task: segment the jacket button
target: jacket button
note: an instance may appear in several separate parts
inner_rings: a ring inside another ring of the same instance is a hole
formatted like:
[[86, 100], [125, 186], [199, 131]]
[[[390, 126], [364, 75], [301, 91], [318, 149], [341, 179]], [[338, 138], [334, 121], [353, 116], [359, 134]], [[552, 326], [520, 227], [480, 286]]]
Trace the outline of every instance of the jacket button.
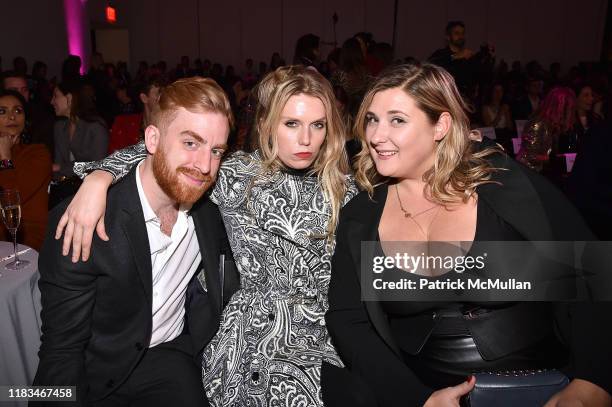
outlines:
[[275, 317], [276, 316], [272, 313], [270, 313], [269, 315], [268, 313], [268, 318], [270, 321], [274, 321]]
[[114, 381], [112, 380], [108, 380], [106, 384], [107, 389], [108, 388], [112, 388], [114, 385]]
[[140, 342], [136, 342], [138, 343], [134, 343], [136, 344], [134, 345], [137, 351], [141, 351], [145, 348], [143, 346]]
[[259, 380], [259, 374], [258, 372], [254, 372], [252, 375], [252, 380], [256, 382]]

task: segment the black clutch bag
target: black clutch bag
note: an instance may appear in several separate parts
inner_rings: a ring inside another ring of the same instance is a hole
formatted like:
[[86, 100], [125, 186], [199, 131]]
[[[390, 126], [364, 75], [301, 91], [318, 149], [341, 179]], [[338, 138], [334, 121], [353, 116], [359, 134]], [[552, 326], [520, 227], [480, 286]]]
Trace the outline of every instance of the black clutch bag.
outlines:
[[554, 395], [568, 385], [569, 378], [557, 370], [551, 370], [526, 370], [502, 372], [487, 372], [474, 374], [476, 381], [475, 386], [468, 396], [468, 405], [472, 407], [512, 407], [516, 406], [527, 407], [542, 407]]

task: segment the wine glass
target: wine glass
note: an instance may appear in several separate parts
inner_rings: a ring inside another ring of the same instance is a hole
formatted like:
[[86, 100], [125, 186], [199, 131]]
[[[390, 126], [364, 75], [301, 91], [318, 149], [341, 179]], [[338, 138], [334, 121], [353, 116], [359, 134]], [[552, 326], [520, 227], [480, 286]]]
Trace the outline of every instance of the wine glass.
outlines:
[[17, 247], [17, 232], [21, 218], [21, 209], [19, 192], [16, 190], [5, 190], [0, 192], [0, 211], [4, 224], [12, 235], [14, 247], [14, 260], [6, 265], [5, 268], [11, 270], [19, 270], [25, 268], [30, 262], [26, 260], [21, 260], [18, 258]]

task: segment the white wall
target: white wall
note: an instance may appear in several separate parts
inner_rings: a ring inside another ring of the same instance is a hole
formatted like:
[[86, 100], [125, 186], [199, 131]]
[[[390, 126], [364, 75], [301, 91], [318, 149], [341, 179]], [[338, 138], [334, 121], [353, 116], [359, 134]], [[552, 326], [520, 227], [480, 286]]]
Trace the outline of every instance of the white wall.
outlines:
[[[225, 65], [231, 62], [240, 73], [247, 57], [268, 62], [272, 52], [279, 51], [288, 63], [292, 60], [295, 40], [307, 31], [318, 35], [326, 42], [333, 42], [332, 14], [338, 12], [337, 37], [339, 44], [357, 31], [371, 31], [378, 41], [392, 42], [394, 0], [171, 0], [113, 0], [119, 20], [114, 26], [129, 29], [130, 68], [134, 70], [139, 59], [154, 62], [164, 58], [171, 69], [182, 55], [207, 58]], [[467, 25], [467, 41], [470, 48], [477, 49], [483, 41], [495, 43], [498, 57], [508, 61], [537, 59], [546, 65], [554, 61], [561, 61], [563, 70], [581, 60], [599, 60], [608, 0], [427, 0], [399, 0], [396, 57], [413, 56], [422, 60], [444, 44], [444, 26], [449, 19], [462, 19]], [[0, 19], [3, 34], [0, 49], [4, 69], [11, 67], [13, 56], [24, 55], [31, 67], [35, 59], [45, 60], [51, 73], [59, 73], [61, 62], [68, 54], [62, 0], [2, 0]], [[104, 10], [107, 0], [86, 0], [91, 28], [106, 27]], [[324, 56], [332, 46], [322, 46]]]

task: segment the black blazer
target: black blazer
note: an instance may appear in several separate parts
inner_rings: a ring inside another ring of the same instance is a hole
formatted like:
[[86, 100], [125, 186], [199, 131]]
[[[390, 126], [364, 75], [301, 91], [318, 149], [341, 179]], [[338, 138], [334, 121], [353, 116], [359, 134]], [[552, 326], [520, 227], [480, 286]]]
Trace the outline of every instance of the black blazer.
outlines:
[[[341, 210], [335, 253], [332, 260], [332, 273], [329, 292], [329, 310], [326, 316], [327, 326], [336, 347], [348, 369], [369, 385], [380, 406], [403, 406], [422, 405], [433, 391], [420, 382], [409, 367], [403, 362], [401, 349], [405, 351], [416, 344], [398, 344], [391, 331], [387, 317], [379, 302], [360, 300], [361, 241], [375, 241], [387, 194], [387, 184], [376, 186], [372, 200], [363, 191]], [[494, 167], [507, 169], [495, 173], [493, 180], [502, 184], [485, 184], [477, 188], [479, 199], [485, 200], [496, 213], [529, 241], [588, 241], [595, 240], [581, 218], [564, 196], [542, 177], [500, 153], [490, 158]], [[577, 377], [593, 382], [610, 392], [612, 388], [609, 370], [612, 362], [610, 322], [612, 317], [610, 304], [581, 304], [555, 306], [554, 315], [558, 317], [559, 331], [565, 334], [563, 339], [573, 354], [573, 374]], [[480, 350], [485, 349], [494, 357], [508, 351], [513, 344], [505, 340], [502, 329], [496, 336], [484, 327], [472, 325], [470, 329]], [[422, 321], [416, 321], [411, 329], [419, 331], [416, 336], [426, 337], [437, 322], [437, 317], [425, 315]], [[531, 302], [537, 312], [550, 317], [548, 326], [553, 327], [552, 314], [545, 314], [546, 307]], [[322, 381], [324, 395], [326, 386], [333, 387], [335, 383]]]
[[595, 126], [589, 129], [583, 137], [582, 147], [577, 156], [576, 161], [568, 181], [568, 188], [574, 202], [591, 228], [601, 240], [612, 240], [612, 160], [610, 160], [612, 153], [612, 122], [607, 122]]
[[[105, 222], [110, 241], [105, 242], [94, 236], [90, 260], [73, 264], [69, 258], [61, 255], [61, 240], [55, 240], [53, 234], [60, 217], [70, 202], [65, 201], [50, 213], [47, 236], [39, 257], [40, 287], [42, 298], [42, 336], [39, 354], [40, 362], [33, 385], [76, 385], [81, 404], [85, 400], [99, 400], [111, 393], [130, 375], [149, 345], [152, 331], [152, 271], [149, 242], [136, 184], [135, 169], [127, 177], [109, 190]], [[203, 197], [191, 210], [202, 256], [202, 265], [186, 289], [186, 330], [192, 338], [194, 363], [199, 363], [202, 350], [217, 331], [223, 306], [222, 297], [226, 299], [237, 289], [237, 272], [217, 205]], [[222, 295], [220, 269], [226, 274], [225, 295]], [[220, 267], [221, 254], [225, 256], [225, 263]], [[207, 292], [200, 281], [205, 281]]]

